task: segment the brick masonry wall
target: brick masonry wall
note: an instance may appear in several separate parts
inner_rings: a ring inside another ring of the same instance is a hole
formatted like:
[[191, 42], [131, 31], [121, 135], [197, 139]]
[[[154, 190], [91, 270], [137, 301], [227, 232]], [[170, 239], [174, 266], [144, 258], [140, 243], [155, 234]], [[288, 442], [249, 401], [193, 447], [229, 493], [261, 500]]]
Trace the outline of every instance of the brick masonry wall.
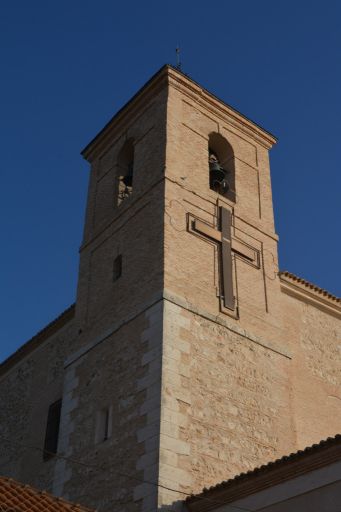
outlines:
[[[82, 333], [79, 339], [80, 347], [104, 331], [112, 323], [112, 319], [123, 317], [136, 310], [156, 293], [161, 293], [163, 282], [163, 251], [164, 169], [166, 113], [166, 90], [164, 89], [153, 97], [139, 104], [127, 119], [123, 119], [107, 140], [100, 153], [91, 158], [91, 170], [84, 238], [81, 250], [77, 299], [76, 318]], [[134, 174], [132, 195], [118, 207], [115, 195], [118, 170], [117, 162], [118, 154], [127, 139], [134, 139]], [[115, 257], [122, 254], [122, 277], [113, 283], [113, 264]]]
[[[234, 290], [238, 305], [239, 319], [234, 322], [256, 335], [270, 338], [280, 350], [284, 350], [285, 330], [282, 320], [279, 281], [278, 276], [277, 236], [274, 231], [268, 151], [251, 133], [246, 133], [232, 122], [228, 115], [217, 115], [213, 107], [188, 97], [187, 89], [171, 86], [169, 93], [167, 127], [165, 227], [165, 287], [214, 315], [220, 315], [219, 294], [221, 293], [218, 248], [216, 243], [205, 240], [188, 232], [188, 214], [215, 226], [219, 225], [218, 210], [220, 205], [233, 211], [233, 236], [255, 248], [259, 253], [260, 268], [256, 268], [234, 255]], [[213, 130], [227, 136], [234, 150], [236, 165], [236, 204], [209, 189], [208, 154], [208, 137]]]

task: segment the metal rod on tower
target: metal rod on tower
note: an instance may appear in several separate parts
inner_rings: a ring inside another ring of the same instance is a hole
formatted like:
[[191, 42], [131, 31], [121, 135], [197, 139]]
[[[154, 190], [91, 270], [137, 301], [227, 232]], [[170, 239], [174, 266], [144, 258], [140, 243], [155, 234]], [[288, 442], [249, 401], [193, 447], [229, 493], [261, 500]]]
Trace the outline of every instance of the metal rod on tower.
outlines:
[[176, 48], [176, 68], [181, 71], [181, 66], [180, 53], [180, 49], [179, 44]]

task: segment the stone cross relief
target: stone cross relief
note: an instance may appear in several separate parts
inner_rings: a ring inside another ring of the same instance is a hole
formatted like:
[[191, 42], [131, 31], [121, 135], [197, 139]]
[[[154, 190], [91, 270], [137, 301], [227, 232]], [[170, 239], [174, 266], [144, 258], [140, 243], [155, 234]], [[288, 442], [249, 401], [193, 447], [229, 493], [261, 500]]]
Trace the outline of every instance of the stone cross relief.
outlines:
[[220, 229], [214, 227], [205, 222], [190, 215], [189, 229], [192, 233], [196, 233], [207, 239], [218, 243], [220, 247], [221, 261], [221, 273], [222, 297], [224, 307], [231, 311], [235, 311], [235, 295], [233, 287], [233, 253], [237, 256], [259, 268], [259, 251], [242, 241], [231, 236], [232, 218], [231, 211], [223, 207], [220, 207], [219, 224]]

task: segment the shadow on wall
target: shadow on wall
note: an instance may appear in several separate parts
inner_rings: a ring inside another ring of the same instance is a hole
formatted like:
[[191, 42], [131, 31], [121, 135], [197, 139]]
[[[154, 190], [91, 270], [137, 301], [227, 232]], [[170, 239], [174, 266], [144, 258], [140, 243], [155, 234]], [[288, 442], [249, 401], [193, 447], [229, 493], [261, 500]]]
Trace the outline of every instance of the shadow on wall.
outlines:
[[158, 507], [158, 512], [187, 512], [188, 510], [183, 500], [177, 500], [172, 503], [168, 505], [163, 505], [160, 507]]

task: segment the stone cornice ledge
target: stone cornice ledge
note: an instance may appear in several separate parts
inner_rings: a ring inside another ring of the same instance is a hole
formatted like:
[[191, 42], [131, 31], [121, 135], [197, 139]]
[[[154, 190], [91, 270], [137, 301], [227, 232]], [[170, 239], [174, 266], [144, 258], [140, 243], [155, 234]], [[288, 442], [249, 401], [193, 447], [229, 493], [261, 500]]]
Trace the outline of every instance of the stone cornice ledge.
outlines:
[[189, 311], [202, 317], [214, 322], [243, 337], [263, 347], [289, 359], [292, 359], [292, 354], [287, 350], [282, 347], [279, 349], [276, 344], [268, 340], [263, 339], [251, 334], [244, 329], [229, 322], [219, 316], [214, 315], [205, 310], [203, 310], [190, 303], [185, 299], [173, 293], [166, 289], [164, 289], [163, 296], [164, 299]]
[[281, 290], [285, 293], [301, 301], [308, 303], [321, 310], [338, 318], [341, 318], [341, 300], [316, 286], [288, 272], [282, 272], [279, 274], [281, 286]]
[[171, 80], [171, 84], [183, 92], [187, 91], [187, 95], [196, 101], [202, 102], [202, 106], [207, 108], [216, 115], [219, 112], [224, 120], [229, 120], [235, 126], [254, 138], [265, 147], [269, 149], [275, 144], [277, 140], [272, 134], [244, 115], [207, 90], [191, 78], [171, 66], [168, 66], [168, 73]]
[[275, 344], [267, 340], [266, 341], [245, 331], [245, 330], [217, 316], [215, 316], [206, 311], [200, 309], [191, 304], [185, 299], [172, 293], [165, 288], [162, 292], [158, 292], [153, 295], [150, 300], [137, 306], [130, 314], [114, 323], [98, 336], [95, 336], [93, 340], [83, 346], [77, 351], [70, 355], [64, 362], [64, 369], [77, 361], [99, 345], [108, 339], [123, 326], [133, 320], [161, 300], [166, 300], [191, 312], [225, 327], [229, 330], [263, 347], [289, 359], [292, 359], [292, 355], [286, 350], [277, 348]]

